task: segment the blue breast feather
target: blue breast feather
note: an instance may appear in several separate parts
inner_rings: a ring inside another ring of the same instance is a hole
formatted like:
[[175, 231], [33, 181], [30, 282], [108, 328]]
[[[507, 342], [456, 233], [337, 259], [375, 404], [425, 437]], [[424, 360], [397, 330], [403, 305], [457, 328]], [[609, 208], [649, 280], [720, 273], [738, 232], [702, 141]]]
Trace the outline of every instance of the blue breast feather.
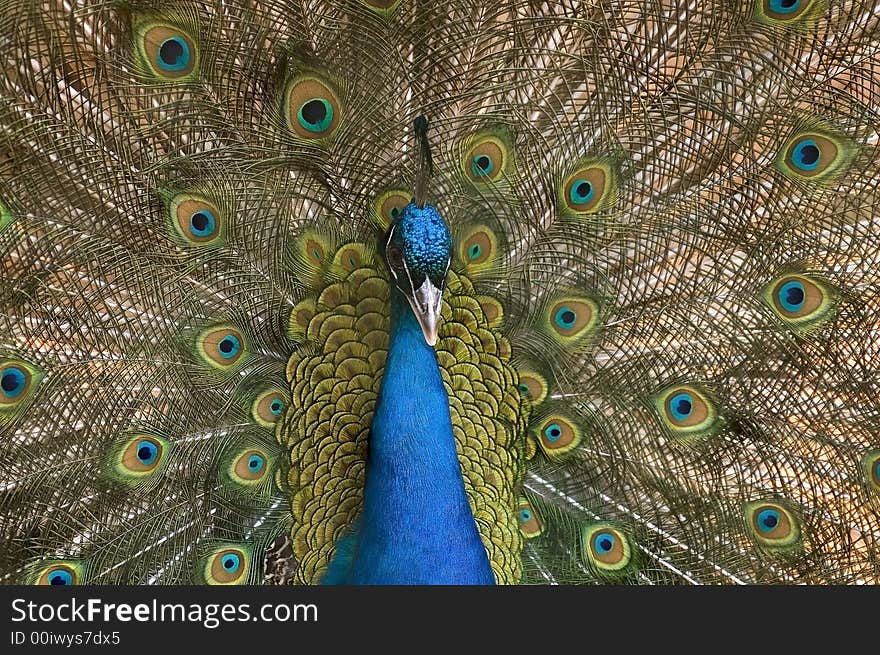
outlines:
[[337, 544], [337, 552], [323, 580], [324, 584], [494, 584], [494, 577], [466, 496], [452, 430], [447, 398], [433, 348], [428, 346], [406, 300], [395, 289], [392, 302], [392, 330], [387, 362], [371, 430], [363, 513], [356, 529]]

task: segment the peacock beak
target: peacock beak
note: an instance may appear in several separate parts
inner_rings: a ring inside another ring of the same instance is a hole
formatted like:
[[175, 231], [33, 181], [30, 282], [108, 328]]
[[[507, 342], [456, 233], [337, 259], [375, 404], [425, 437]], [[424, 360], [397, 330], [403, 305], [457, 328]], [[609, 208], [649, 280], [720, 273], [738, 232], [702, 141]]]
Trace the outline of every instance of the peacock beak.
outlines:
[[427, 275], [424, 281], [418, 289], [414, 289], [412, 297], [407, 297], [416, 318], [423, 332], [424, 337], [428, 345], [434, 346], [438, 338], [438, 328], [442, 299], [442, 289], [437, 288], [430, 280]]

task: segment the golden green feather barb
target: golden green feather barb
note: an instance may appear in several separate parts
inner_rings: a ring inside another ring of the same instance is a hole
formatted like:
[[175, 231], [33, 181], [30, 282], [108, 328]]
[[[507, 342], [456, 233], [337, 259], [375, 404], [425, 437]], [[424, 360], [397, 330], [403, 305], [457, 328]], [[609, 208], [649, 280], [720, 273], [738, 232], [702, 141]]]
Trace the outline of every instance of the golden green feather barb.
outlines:
[[[880, 187], [880, 11], [873, 0], [564, 0], [393, 0], [176, 0], [25, 0], [0, 7], [0, 583], [49, 584], [318, 583], [367, 550], [371, 455], [395, 427], [384, 422], [401, 403], [449, 407], [449, 426], [409, 446], [397, 464], [437, 461], [445, 435], [455, 470], [437, 465], [437, 496], [458, 490], [478, 548], [497, 583], [752, 584], [875, 584], [880, 582]], [[429, 345], [432, 289], [442, 290], [436, 346], [417, 370], [437, 373], [443, 394], [425, 381], [401, 393], [401, 368], [388, 370], [408, 319], [418, 318]], [[407, 526], [381, 523], [390, 542]], [[395, 511], [406, 511], [406, 494], [393, 497]]]

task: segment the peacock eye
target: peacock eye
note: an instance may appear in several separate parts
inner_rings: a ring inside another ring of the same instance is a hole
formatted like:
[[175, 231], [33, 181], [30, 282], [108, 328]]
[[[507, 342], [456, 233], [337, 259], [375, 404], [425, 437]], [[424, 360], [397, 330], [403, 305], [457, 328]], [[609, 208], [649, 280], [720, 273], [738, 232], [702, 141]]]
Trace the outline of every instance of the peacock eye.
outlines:
[[570, 186], [569, 197], [573, 205], [583, 205], [592, 200], [595, 194], [593, 185], [590, 181], [582, 179], [575, 179]]
[[198, 57], [197, 46], [192, 37], [180, 29], [171, 25], [158, 23], [151, 23], [139, 28], [140, 35], [138, 46], [138, 51], [142, 59], [147, 63], [150, 70], [156, 77], [169, 81], [180, 80], [189, 76], [194, 73]]
[[798, 10], [801, 4], [801, 0], [769, 0], [769, 6], [770, 10], [779, 14], [790, 14]]
[[583, 434], [581, 428], [566, 416], [550, 408], [549, 410], [536, 417], [531, 430], [544, 454], [552, 459], [566, 455], [576, 449], [581, 442]]
[[210, 328], [205, 331], [197, 338], [196, 343], [197, 352], [206, 364], [226, 371], [239, 362], [245, 353], [244, 338], [240, 332], [232, 327], [220, 326], [221, 327]]
[[598, 556], [607, 555], [612, 552], [617, 541], [615, 535], [609, 531], [601, 531], [594, 536], [593, 541], [593, 550]]
[[76, 567], [72, 565], [61, 564], [57, 564], [47, 568], [38, 576], [37, 585], [58, 586], [68, 586], [77, 584], [79, 581], [79, 575]]
[[669, 401], [669, 412], [673, 420], [679, 423], [684, 423], [693, 414], [695, 401], [693, 396], [686, 392], [682, 392], [671, 397]]
[[250, 560], [250, 552], [240, 548], [228, 547], [216, 550], [208, 556], [205, 565], [205, 579], [208, 584], [218, 584], [225, 585], [246, 583]]
[[611, 162], [600, 159], [580, 160], [574, 171], [561, 180], [558, 192], [559, 202], [558, 206], [562, 214], [575, 218], [584, 217], [609, 208], [616, 201], [616, 182], [615, 169]]
[[263, 477], [267, 462], [266, 455], [261, 451], [253, 449], [245, 452], [238, 456], [234, 464], [234, 472], [236, 479], [245, 483], [256, 481]]
[[156, 443], [148, 440], [142, 440], [136, 444], [136, 456], [138, 461], [144, 466], [150, 466], [155, 462], [159, 454], [159, 448]]
[[316, 133], [320, 133], [324, 132], [333, 120], [334, 112], [332, 105], [327, 99], [321, 98], [314, 98], [307, 101], [301, 105], [298, 111], [298, 119], [301, 126], [308, 131]]
[[512, 146], [507, 135], [500, 131], [489, 130], [474, 135], [466, 141], [464, 155], [461, 161], [462, 171], [471, 182], [481, 186], [491, 182], [498, 182], [512, 170]]
[[174, 231], [183, 246], [215, 246], [223, 242], [223, 222], [221, 214], [216, 205], [206, 199], [192, 194], [182, 193], [174, 196], [170, 202], [170, 219]]
[[799, 170], [806, 173], [814, 171], [818, 168], [821, 155], [821, 150], [815, 139], [809, 138], [805, 138], [798, 141], [793, 144], [790, 155], [790, 159], [793, 165]]
[[540, 516], [525, 498], [521, 498], [517, 507], [517, 516], [519, 528], [521, 533], [525, 538], [530, 539], [539, 536], [543, 530], [543, 524]]
[[585, 563], [598, 573], [605, 574], [621, 573], [632, 563], [632, 548], [626, 535], [620, 530], [606, 522], [602, 522], [584, 526], [581, 535], [581, 542]]
[[786, 312], [794, 314], [800, 311], [803, 306], [806, 299], [806, 294], [803, 282], [796, 280], [792, 280], [782, 285], [777, 292], [777, 297], [780, 307]]
[[544, 435], [548, 442], [555, 443], [559, 441], [563, 434], [562, 427], [557, 423], [550, 423], [544, 430]]
[[182, 70], [188, 66], [191, 56], [190, 48], [186, 40], [178, 36], [174, 36], [164, 40], [159, 46], [157, 54], [157, 63], [164, 71], [174, 72]]
[[217, 351], [220, 356], [221, 357], [228, 360], [237, 356], [241, 348], [240, 340], [233, 334], [231, 333], [224, 336], [217, 344]]
[[115, 462], [114, 467], [121, 482], [134, 483], [156, 472], [167, 458], [168, 443], [161, 438], [143, 435], [134, 438], [120, 444], [114, 458]]
[[0, 386], [3, 396], [11, 401], [19, 397], [27, 387], [29, 379], [29, 374], [24, 368], [14, 365], [10, 365], [2, 369], [2, 377], [0, 377]]
[[779, 503], [767, 501], [746, 504], [744, 508], [748, 526], [753, 537], [760, 545], [770, 548], [776, 549], [792, 547], [800, 542], [800, 523], [798, 517], [794, 513]]
[[684, 439], [690, 439], [713, 435], [721, 425], [716, 408], [707, 393], [691, 385], [682, 385], [665, 389], [656, 396], [654, 402], [663, 422], [669, 430], [672, 436]]
[[342, 106], [338, 97], [328, 84], [314, 77], [299, 77], [288, 84], [285, 107], [288, 126], [298, 137], [311, 140], [329, 137], [337, 130], [341, 119]]
[[797, 274], [789, 274], [776, 279], [764, 291], [764, 299], [782, 320], [797, 330], [808, 330], [819, 327], [834, 314], [836, 294], [832, 288], [819, 279]]
[[495, 168], [492, 157], [488, 154], [480, 154], [472, 157], [471, 162], [471, 169], [474, 175], [479, 177], [490, 176]]
[[212, 235], [216, 228], [216, 220], [213, 213], [208, 208], [194, 212], [190, 217], [190, 225], [192, 233], [196, 236], [201, 237], [206, 237]]

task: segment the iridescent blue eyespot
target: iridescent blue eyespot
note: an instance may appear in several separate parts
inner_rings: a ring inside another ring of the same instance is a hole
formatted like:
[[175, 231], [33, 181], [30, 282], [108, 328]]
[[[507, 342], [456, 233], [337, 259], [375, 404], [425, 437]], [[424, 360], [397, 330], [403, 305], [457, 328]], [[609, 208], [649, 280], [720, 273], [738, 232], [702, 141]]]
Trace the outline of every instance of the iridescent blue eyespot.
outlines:
[[764, 532], [772, 532], [778, 526], [780, 519], [779, 514], [776, 510], [770, 509], [766, 509], [759, 512], [757, 519], [757, 524], [759, 529]]
[[57, 569], [57, 570], [49, 572], [46, 579], [47, 579], [49, 585], [58, 586], [73, 585], [73, 576], [70, 571], [63, 569]]
[[270, 412], [276, 416], [280, 415], [283, 409], [283, 402], [279, 399], [274, 399], [270, 405]]
[[14, 399], [20, 396], [27, 386], [27, 374], [23, 369], [17, 366], [11, 365], [4, 368], [0, 377], [0, 387], [4, 396], [9, 399]]
[[801, 0], [770, 0], [769, 6], [771, 11], [780, 14], [787, 14], [792, 13], [798, 10], [801, 4]]
[[324, 98], [312, 98], [301, 105], [298, 111], [297, 116], [299, 123], [302, 127], [310, 132], [319, 133], [326, 131], [333, 121], [334, 111], [332, 103], [328, 100]]
[[794, 166], [804, 172], [810, 172], [814, 171], [819, 167], [821, 156], [821, 151], [816, 141], [811, 138], [804, 138], [797, 142], [791, 152], [791, 161]]
[[226, 553], [221, 560], [221, 565], [224, 571], [231, 574], [237, 572], [241, 566], [241, 557], [235, 553]]
[[482, 249], [480, 245], [475, 243], [475, 244], [471, 245], [468, 251], [468, 257], [473, 260], [479, 258], [482, 253]]
[[593, 198], [595, 194], [594, 188], [592, 183], [586, 180], [580, 179], [576, 179], [571, 185], [569, 193], [569, 198], [574, 205], [581, 205], [590, 202]]
[[593, 539], [593, 548], [596, 553], [600, 555], [605, 555], [609, 553], [613, 550], [616, 540], [614, 535], [606, 531], [600, 531], [602, 532], [597, 532]]
[[557, 423], [552, 423], [545, 428], [544, 433], [547, 440], [551, 442], [555, 442], [559, 440], [562, 435], [562, 430], [561, 426]]
[[257, 473], [261, 471], [265, 465], [265, 461], [263, 457], [259, 455], [253, 454], [248, 458], [248, 469], [253, 473]]
[[485, 154], [480, 154], [473, 157], [471, 161], [471, 169], [474, 175], [479, 176], [487, 176], [491, 175], [495, 167], [491, 157]]
[[209, 209], [201, 209], [190, 216], [190, 225], [192, 233], [197, 237], [207, 237], [212, 235], [216, 228], [216, 220], [214, 215]]
[[684, 421], [689, 417], [693, 410], [693, 397], [687, 393], [679, 393], [672, 397], [669, 402], [670, 411], [675, 421]]
[[236, 357], [239, 353], [241, 349], [241, 344], [239, 340], [236, 336], [229, 334], [224, 337], [218, 344], [218, 351], [221, 357], [225, 359], [230, 359]]
[[154, 463], [159, 454], [159, 450], [155, 443], [147, 440], [142, 440], [137, 445], [137, 449], [136, 453], [138, 459], [143, 465], [148, 466]]
[[185, 69], [190, 65], [191, 55], [190, 49], [185, 39], [175, 36], [173, 36], [162, 42], [158, 50], [157, 64], [163, 70], [169, 72], [177, 72]]
[[559, 327], [563, 329], [569, 329], [573, 328], [577, 320], [577, 315], [575, 311], [566, 306], [562, 306], [555, 312], [554, 320]]
[[793, 313], [800, 311], [804, 304], [806, 298], [806, 294], [804, 286], [800, 281], [794, 280], [786, 283], [777, 291], [779, 303], [784, 310]]
[[530, 510], [525, 508], [520, 510], [519, 514], [520, 522], [525, 523], [532, 519], [532, 514]]
[[524, 383], [519, 383], [518, 388], [522, 396], [527, 397], [531, 396], [530, 395], [529, 387]]

